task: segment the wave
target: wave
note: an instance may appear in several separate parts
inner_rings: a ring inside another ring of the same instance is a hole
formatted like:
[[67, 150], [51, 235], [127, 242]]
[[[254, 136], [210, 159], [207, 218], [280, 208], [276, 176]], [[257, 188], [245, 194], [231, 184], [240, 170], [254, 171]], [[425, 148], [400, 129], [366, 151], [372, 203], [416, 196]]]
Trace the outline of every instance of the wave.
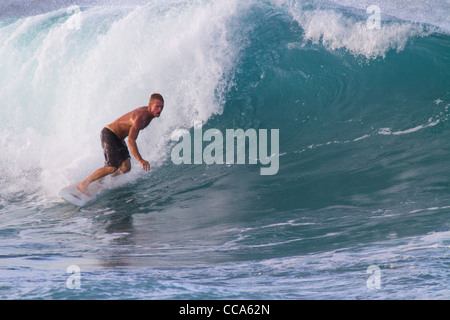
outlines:
[[[405, 200], [413, 189], [425, 198], [431, 189], [441, 193], [445, 184], [439, 164], [447, 136], [449, 97], [448, 55], [449, 39], [445, 22], [440, 19], [443, 7], [431, 10], [419, 17], [416, 2], [401, 13], [387, 1], [380, 3], [382, 21], [379, 29], [368, 29], [365, 3], [350, 1], [237, 1], [155, 1], [124, 5], [119, 1], [100, 5], [93, 0], [77, 7], [54, 7], [51, 1], [42, 4], [41, 14], [35, 15], [19, 2], [0, 23], [0, 114], [3, 124], [0, 130], [1, 162], [7, 164], [1, 170], [1, 182], [9, 187], [1, 191], [4, 205], [24, 196], [51, 198], [61, 186], [80, 180], [104, 162], [98, 137], [102, 127], [130, 109], [146, 104], [152, 92], [161, 92], [167, 101], [164, 113], [138, 138], [143, 156], [170, 179], [176, 180], [181, 171], [195, 181], [200, 169], [175, 167], [170, 161], [172, 133], [180, 129], [191, 129], [195, 121], [203, 121], [206, 129], [280, 129], [280, 171], [272, 178], [253, 177], [252, 165], [233, 167], [230, 175], [248, 187], [241, 194], [260, 192], [264, 195], [259, 203], [247, 198], [247, 206], [274, 208], [280, 211], [334, 205], [366, 205], [396, 201], [390, 194], [397, 189]], [[209, 167], [215, 177], [223, 177], [226, 166]], [[126, 181], [136, 181], [141, 175], [136, 168]], [[192, 187], [181, 184], [173, 192], [182, 193]], [[423, 170], [434, 173], [431, 178]], [[274, 190], [269, 196], [266, 187]]]

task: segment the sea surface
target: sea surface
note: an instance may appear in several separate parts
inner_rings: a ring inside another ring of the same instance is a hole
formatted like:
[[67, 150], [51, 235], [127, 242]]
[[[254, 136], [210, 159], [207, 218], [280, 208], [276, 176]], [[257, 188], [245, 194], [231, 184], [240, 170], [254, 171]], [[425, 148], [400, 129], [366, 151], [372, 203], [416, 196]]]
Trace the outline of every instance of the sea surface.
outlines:
[[[271, 0], [34, 1], [8, 0], [0, 3], [0, 299], [450, 299], [450, 4], [448, 0], [295, 1]], [[56, 196], [59, 189], [83, 179], [104, 163], [99, 134], [104, 126], [134, 108], [146, 105], [152, 92], [162, 93], [165, 99], [164, 113], [139, 134], [137, 143], [142, 156], [151, 163], [151, 171], [146, 173], [133, 158], [131, 173], [107, 181], [106, 193], [91, 204], [79, 209]], [[279, 130], [279, 170], [274, 175], [261, 175], [262, 163], [252, 163], [247, 156], [245, 163], [175, 164], [170, 153], [177, 144], [173, 134], [182, 130], [194, 133], [194, 122], [224, 134], [229, 129]]]

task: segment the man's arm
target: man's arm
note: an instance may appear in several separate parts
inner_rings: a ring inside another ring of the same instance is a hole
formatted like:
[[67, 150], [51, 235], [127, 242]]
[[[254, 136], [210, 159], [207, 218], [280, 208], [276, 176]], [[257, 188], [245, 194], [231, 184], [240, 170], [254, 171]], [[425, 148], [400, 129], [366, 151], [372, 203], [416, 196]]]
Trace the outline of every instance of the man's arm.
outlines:
[[138, 118], [134, 122], [131, 128], [130, 129], [128, 137], [128, 143], [130, 150], [131, 153], [142, 166], [144, 171], [148, 171], [150, 170], [150, 166], [148, 162], [149, 161], [144, 160], [140, 154], [136, 143], [136, 140], [139, 134], [139, 130], [143, 129], [143, 122], [142, 120]]

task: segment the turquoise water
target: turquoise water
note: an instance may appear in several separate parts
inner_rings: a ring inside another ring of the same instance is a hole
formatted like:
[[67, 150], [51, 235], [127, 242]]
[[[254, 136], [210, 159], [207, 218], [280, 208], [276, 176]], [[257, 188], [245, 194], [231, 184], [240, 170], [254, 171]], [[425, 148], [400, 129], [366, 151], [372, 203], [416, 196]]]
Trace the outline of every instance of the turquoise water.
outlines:
[[[0, 192], [0, 298], [12, 299], [447, 299], [450, 275], [449, 178], [450, 39], [446, 3], [427, 5], [412, 1], [397, 7], [388, 1], [380, 1], [381, 29], [368, 29], [366, 5], [350, 1], [175, 1], [107, 2], [86, 1], [73, 8], [69, 1], [56, 8], [50, 3], [31, 8], [20, 1], [7, 1], [0, 22], [0, 143], [1, 147]], [[103, 126], [133, 108], [146, 104], [152, 91], [165, 95], [165, 111], [136, 140], [143, 156], [151, 163], [151, 173], [145, 174], [133, 159], [131, 172], [110, 182], [113, 187], [90, 206], [79, 209], [55, 197], [58, 189], [82, 179], [104, 163], [98, 134]], [[261, 164], [174, 165], [169, 154], [176, 143], [170, 137], [179, 129], [193, 130], [193, 121], [203, 121], [203, 129], [279, 129], [279, 169], [276, 175], [260, 175]], [[367, 269], [372, 266], [379, 268], [379, 287], [373, 288]], [[78, 275], [79, 288], [67, 284]], [[78, 266], [79, 274], [67, 272], [69, 266]]]

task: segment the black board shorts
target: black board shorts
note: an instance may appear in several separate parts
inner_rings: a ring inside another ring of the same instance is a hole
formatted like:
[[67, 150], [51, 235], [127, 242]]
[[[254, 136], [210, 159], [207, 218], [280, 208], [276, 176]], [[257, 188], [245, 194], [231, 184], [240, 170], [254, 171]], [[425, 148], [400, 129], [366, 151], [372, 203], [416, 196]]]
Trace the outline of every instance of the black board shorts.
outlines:
[[130, 155], [126, 144], [124, 140], [120, 140], [114, 132], [109, 129], [105, 127], [101, 132], [101, 142], [104, 153], [105, 161], [105, 167], [112, 167], [119, 168], [121, 164], [125, 161], [130, 158]]

